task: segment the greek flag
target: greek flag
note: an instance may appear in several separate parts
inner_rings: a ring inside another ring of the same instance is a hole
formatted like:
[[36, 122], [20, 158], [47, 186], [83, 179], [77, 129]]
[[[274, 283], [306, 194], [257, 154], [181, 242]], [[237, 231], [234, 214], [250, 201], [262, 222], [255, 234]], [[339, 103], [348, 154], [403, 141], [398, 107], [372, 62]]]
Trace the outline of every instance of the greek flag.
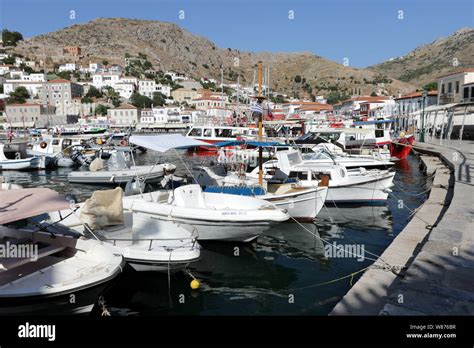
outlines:
[[250, 109], [252, 113], [254, 112], [256, 113], [263, 114], [263, 109], [262, 105], [257, 103], [254, 103], [252, 104]]

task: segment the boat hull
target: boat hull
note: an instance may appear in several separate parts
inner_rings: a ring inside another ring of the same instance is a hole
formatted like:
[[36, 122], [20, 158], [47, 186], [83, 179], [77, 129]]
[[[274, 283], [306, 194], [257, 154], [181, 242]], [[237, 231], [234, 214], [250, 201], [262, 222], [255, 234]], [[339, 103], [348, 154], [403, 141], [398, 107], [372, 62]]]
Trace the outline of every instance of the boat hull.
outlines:
[[326, 187], [318, 187], [313, 190], [305, 191], [300, 194], [265, 196], [259, 197], [271, 203], [280, 209], [284, 210], [294, 219], [298, 221], [310, 221], [314, 220], [324, 205], [329, 189]]
[[148, 181], [157, 180], [163, 176], [163, 171], [160, 165], [151, 170], [152, 166], [144, 166], [142, 167], [133, 167], [129, 170], [109, 171], [98, 171], [94, 172], [88, 171], [79, 171], [68, 174], [67, 180], [71, 183], [98, 184], [108, 184], [112, 185], [126, 183], [138, 177], [144, 177]]
[[388, 196], [391, 191], [390, 189], [393, 185], [393, 181], [394, 173], [389, 173], [382, 177], [363, 183], [359, 183], [350, 185], [336, 186], [330, 186], [326, 200], [327, 203], [339, 204], [344, 203], [359, 203], [374, 204], [383, 203], [387, 200]]
[[0, 170], [26, 170], [39, 169], [40, 163], [40, 159], [35, 157], [31, 157], [33, 158], [27, 158], [23, 159], [13, 160], [0, 161]]
[[408, 136], [396, 139], [390, 143], [390, 153], [392, 158], [397, 158], [401, 160], [406, 159], [411, 150], [412, 146], [414, 142], [414, 138], [413, 135], [409, 135], [411, 136]]

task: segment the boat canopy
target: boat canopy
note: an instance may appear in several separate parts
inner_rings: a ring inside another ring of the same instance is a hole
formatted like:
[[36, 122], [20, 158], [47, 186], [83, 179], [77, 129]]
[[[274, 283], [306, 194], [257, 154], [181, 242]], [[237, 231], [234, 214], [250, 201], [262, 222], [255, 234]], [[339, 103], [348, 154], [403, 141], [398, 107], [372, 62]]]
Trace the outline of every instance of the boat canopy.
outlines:
[[29, 188], [25, 189], [2, 190], [0, 194], [0, 225], [32, 217], [49, 212], [67, 209], [70, 207], [70, 203], [56, 192], [47, 188]]
[[242, 145], [248, 145], [258, 147], [272, 147], [283, 146], [288, 147], [289, 145], [276, 142], [251, 141], [235, 140], [237, 141], [226, 141], [215, 143], [212, 145], [219, 147], [233, 146]]
[[211, 144], [178, 134], [164, 134], [162, 135], [147, 135], [143, 136], [133, 135], [129, 138], [129, 142], [142, 147], [160, 152], [165, 152], [171, 149], [187, 148], [191, 147], [204, 146], [214, 146]]

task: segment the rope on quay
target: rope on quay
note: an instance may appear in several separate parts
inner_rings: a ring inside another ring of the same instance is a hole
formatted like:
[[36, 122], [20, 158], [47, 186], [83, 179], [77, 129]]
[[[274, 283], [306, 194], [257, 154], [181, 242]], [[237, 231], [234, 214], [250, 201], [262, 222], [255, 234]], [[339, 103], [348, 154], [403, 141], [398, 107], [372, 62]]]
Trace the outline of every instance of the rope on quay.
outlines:
[[390, 196], [391, 195], [398, 201], [402, 201], [403, 207], [410, 211], [410, 213], [409, 217], [415, 217], [424, 223], [425, 223], [425, 228], [428, 229], [432, 229], [433, 227], [431, 224], [417, 215], [415, 214], [418, 210], [419, 208], [414, 209], [410, 209], [409, 207], [405, 205], [404, 201], [400, 199], [395, 195], [394, 196], [393, 192], [390, 192]]
[[305, 289], [317, 287], [330, 284], [342, 280], [346, 279], [350, 277], [350, 284], [352, 287], [353, 283], [353, 277], [359, 273], [363, 272], [372, 267], [372, 265], [369, 266], [341, 277], [324, 282], [311, 285], [302, 287], [295, 288], [284, 290], [284, 292], [299, 290], [303, 290]]
[[[328, 245], [335, 246], [332, 244], [323, 238], [322, 238], [318, 235], [315, 234], [308, 229], [298, 221], [295, 218], [291, 217], [291, 219], [295, 222], [302, 228], [307, 232], [314, 236], [315, 237], [320, 239], [323, 243], [327, 243]], [[374, 255], [378, 257], [378, 259], [363, 257], [367, 259], [375, 262], [379, 260], [391, 267], [393, 267], [385, 261], [381, 259], [379, 255], [376, 255], [372, 253], [370, 254]], [[363, 255], [360, 255], [353, 253], [350, 251], [348, 251], [344, 250], [344, 251], [357, 257], [361, 257]], [[336, 248], [341, 249], [341, 247], [338, 247]]]

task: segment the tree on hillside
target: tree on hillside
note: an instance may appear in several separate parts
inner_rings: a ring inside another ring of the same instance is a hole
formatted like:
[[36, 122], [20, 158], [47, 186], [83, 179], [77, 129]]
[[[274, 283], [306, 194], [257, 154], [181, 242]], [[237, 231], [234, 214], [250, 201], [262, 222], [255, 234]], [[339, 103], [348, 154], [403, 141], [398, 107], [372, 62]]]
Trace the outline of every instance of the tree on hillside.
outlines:
[[17, 87], [14, 91], [10, 93], [10, 97], [8, 103], [11, 104], [21, 104], [25, 103], [28, 98], [30, 97], [29, 93], [25, 87], [21, 86]]
[[56, 72], [56, 75], [61, 78], [63, 79], [70, 80], [71, 80], [71, 72], [67, 71], [63, 71], [61, 72]]
[[33, 70], [35, 69], [33, 69], [29, 66], [24, 63], [21, 63], [20, 65], [20, 69], [21, 69], [25, 72], [29, 74], [36, 72]]
[[111, 87], [108, 86], [104, 88], [107, 90], [106, 95], [108, 102], [112, 103], [115, 107], [118, 107], [121, 103], [120, 94]]
[[437, 90], [438, 88], [437, 82], [431, 82], [427, 84], [423, 87], [423, 90], [431, 91], [433, 90]]
[[166, 100], [166, 96], [163, 93], [159, 92], [154, 92], [152, 102], [154, 106], [158, 106], [156, 105], [162, 106], [164, 105]]
[[330, 104], [335, 104], [339, 102], [340, 101], [349, 99], [351, 97], [343, 93], [342, 93], [338, 91], [332, 91], [334, 92], [330, 92], [327, 97], [327, 103]]
[[107, 111], [110, 107], [100, 104], [96, 106], [95, 110], [95, 114], [98, 115], [106, 116], [107, 115]]
[[3, 45], [6, 46], [16, 46], [18, 41], [24, 40], [23, 39], [23, 37], [21, 33], [14, 31], [10, 31], [6, 29], [2, 29], [2, 37]]
[[302, 80], [301, 76], [300, 75], [296, 75], [294, 79], [294, 80], [296, 83], [300, 83]]
[[108, 66], [109, 64], [109, 62], [107, 60], [103, 60], [102, 63], [103, 66]]
[[2, 60], [4, 64], [10, 65], [15, 63], [15, 57], [7, 57]]
[[133, 93], [130, 99], [131, 103], [135, 106], [139, 108], [150, 108], [152, 104], [152, 100], [149, 98], [138, 93]]
[[84, 96], [86, 97], [81, 98], [81, 103], [84, 104], [89, 104], [93, 103], [93, 101], [90, 97]]
[[85, 97], [92, 98], [101, 98], [103, 95], [103, 93], [95, 87], [91, 85]]

